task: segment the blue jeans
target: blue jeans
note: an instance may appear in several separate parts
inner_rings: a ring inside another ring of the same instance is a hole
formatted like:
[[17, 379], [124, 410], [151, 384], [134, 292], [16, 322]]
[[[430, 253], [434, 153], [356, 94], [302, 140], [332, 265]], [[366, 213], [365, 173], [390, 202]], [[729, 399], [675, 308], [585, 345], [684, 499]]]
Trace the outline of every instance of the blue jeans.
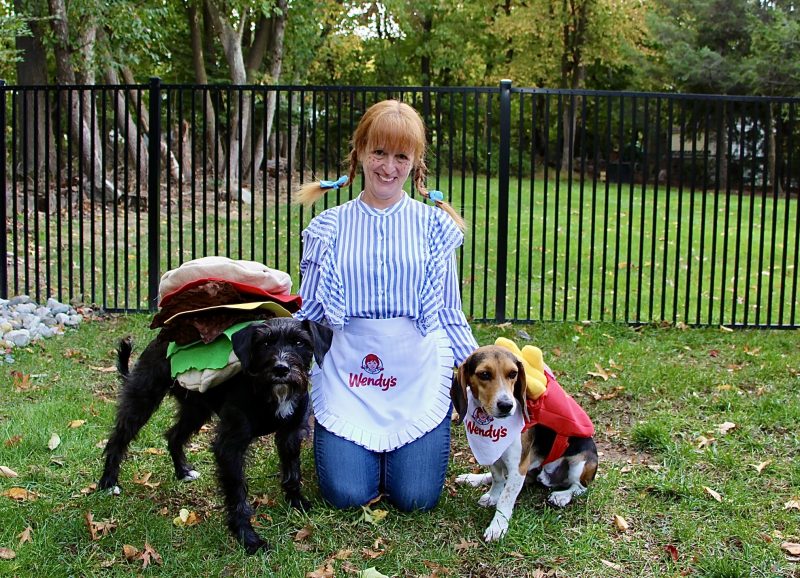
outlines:
[[444, 484], [449, 457], [450, 441], [450, 412], [436, 428], [416, 440], [389, 452], [374, 452], [330, 432], [316, 422], [314, 433], [314, 452], [319, 486], [322, 496], [336, 508], [345, 508], [364, 505], [382, 494], [398, 509], [404, 511], [424, 511], [432, 509], [438, 502]]

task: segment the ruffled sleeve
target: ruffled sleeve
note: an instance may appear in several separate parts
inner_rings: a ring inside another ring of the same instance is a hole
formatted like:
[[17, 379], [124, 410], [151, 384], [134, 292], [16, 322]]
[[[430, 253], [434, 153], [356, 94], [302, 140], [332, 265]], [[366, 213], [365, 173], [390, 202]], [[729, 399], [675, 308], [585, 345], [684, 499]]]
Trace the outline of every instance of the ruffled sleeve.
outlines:
[[440, 209], [432, 209], [429, 213], [427, 236], [430, 257], [428, 261], [422, 298], [421, 315], [418, 321], [418, 328], [424, 334], [434, 327], [441, 326], [447, 334], [452, 346], [456, 365], [460, 364], [478, 346], [462, 309], [455, 255], [455, 251], [463, 243], [464, 235], [449, 215]]
[[331, 327], [342, 328], [345, 323], [345, 309], [344, 288], [335, 263], [336, 244], [338, 235], [338, 206], [323, 212], [313, 219], [302, 233], [303, 243], [303, 253], [300, 264], [302, 280], [298, 293], [302, 296], [303, 306], [294, 317], [298, 319], [325, 320]]

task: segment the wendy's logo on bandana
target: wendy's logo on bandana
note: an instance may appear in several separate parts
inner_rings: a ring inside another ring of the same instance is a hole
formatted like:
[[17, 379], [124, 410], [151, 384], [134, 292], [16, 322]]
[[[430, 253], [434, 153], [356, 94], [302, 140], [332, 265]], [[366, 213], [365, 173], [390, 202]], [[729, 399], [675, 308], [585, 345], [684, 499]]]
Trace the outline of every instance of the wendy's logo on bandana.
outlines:
[[477, 407], [474, 411], [472, 417], [473, 421], [477, 424], [482, 425], [487, 425], [493, 421], [493, 418], [481, 407]]
[[364, 357], [361, 363], [361, 368], [366, 372], [370, 374], [377, 374], [383, 371], [384, 367], [382, 361], [376, 354], [370, 353]]

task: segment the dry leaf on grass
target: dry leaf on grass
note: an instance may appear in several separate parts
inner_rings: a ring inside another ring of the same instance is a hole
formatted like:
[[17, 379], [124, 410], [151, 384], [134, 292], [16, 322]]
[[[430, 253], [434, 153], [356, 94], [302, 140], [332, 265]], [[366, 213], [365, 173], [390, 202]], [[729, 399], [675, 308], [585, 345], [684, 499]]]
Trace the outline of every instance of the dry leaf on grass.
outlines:
[[479, 546], [479, 542], [468, 541], [462, 537], [459, 543], [453, 548], [458, 551], [470, 549], [474, 547]]
[[671, 558], [673, 562], [677, 562], [679, 558], [679, 554], [677, 548], [673, 545], [665, 545], [664, 549], [670, 557]]
[[294, 542], [300, 542], [305, 540], [311, 536], [313, 532], [313, 527], [305, 526], [299, 530], [298, 530], [294, 537]]
[[306, 578], [334, 578], [334, 570], [332, 565], [330, 562], [326, 562], [324, 565], [311, 572], [306, 573]]
[[753, 466], [757, 471], [760, 474], [766, 467], [772, 463], [772, 460], [768, 460], [761, 462], [758, 464], [753, 465]]
[[71, 420], [68, 424], [69, 429], [74, 429], [78, 428], [82, 426], [86, 423], [86, 420]]
[[800, 543], [795, 543], [786, 541], [781, 543], [781, 547], [784, 551], [793, 556], [800, 556]]
[[57, 433], [52, 433], [52, 434], [48, 442], [47, 446], [51, 451], [56, 449], [61, 443], [61, 439]]
[[794, 498], [784, 503], [784, 509], [790, 510], [791, 509], [795, 509], [800, 510], [800, 498]]
[[21, 545], [27, 542], [33, 542], [32, 537], [33, 528], [29, 526], [16, 537], [19, 539], [19, 544]]
[[25, 501], [34, 501], [40, 496], [36, 493], [28, 490], [24, 488], [18, 487], [12, 487], [2, 493], [1, 495], [8, 497], [14, 500], [22, 502]]
[[359, 578], [390, 578], [383, 574], [373, 567], [371, 567], [362, 571], [358, 574]]
[[173, 519], [173, 524], [178, 527], [191, 526], [199, 524], [200, 520], [198, 516], [193, 512], [185, 508], [183, 508], [179, 511], [179, 515]]
[[90, 512], [85, 512], [84, 519], [86, 523], [92, 540], [97, 541], [103, 536], [107, 535], [117, 527], [116, 521], [112, 519], [104, 519], [100, 521], [94, 521], [93, 514]]
[[4, 445], [7, 447], [12, 447], [19, 444], [20, 443], [22, 439], [22, 435], [15, 435], [5, 440]]
[[0, 477], [14, 478], [19, 476], [18, 475], [14, 470], [13, 470], [5, 466], [0, 466]]
[[714, 499], [719, 502], [722, 502], [723, 500], [722, 496], [719, 493], [707, 486], [703, 486], [703, 489]]
[[622, 566], [620, 566], [620, 565], [604, 559], [601, 559], [601, 563], [610, 568], [620, 571], [622, 570]]
[[16, 558], [16, 553], [13, 549], [5, 548], [0, 547], [0, 559], [5, 560], [11, 560]]
[[717, 428], [720, 434], [723, 435], [727, 434], [731, 430], [737, 427], [735, 423], [727, 421], [718, 425]]
[[89, 365], [90, 369], [100, 372], [105, 373], [112, 373], [117, 371], [117, 368], [114, 366], [100, 367], [94, 366], [90, 366]]
[[615, 514], [613, 518], [614, 525], [618, 531], [622, 532], [626, 532], [629, 528], [629, 524], [624, 518], [620, 516]]

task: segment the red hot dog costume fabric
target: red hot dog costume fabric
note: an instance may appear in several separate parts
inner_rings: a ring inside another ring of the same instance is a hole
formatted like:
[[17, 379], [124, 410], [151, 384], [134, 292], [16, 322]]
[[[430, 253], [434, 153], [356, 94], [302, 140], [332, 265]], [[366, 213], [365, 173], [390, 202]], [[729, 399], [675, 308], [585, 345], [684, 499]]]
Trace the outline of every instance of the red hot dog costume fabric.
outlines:
[[556, 438], [550, 452], [542, 465], [552, 462], [562, 456], [567, 447], [569, 437], [593, 437], [594, 427], [588, 415], [558, 383], [549, 368], [545, 366], [545, 373], [547, 384], [545, 392], [536, 399], [527, 398], [528, 421], [524, 419], [519, 405], [513, 415], [503, 418], [495, 418], [491, 416], [480, 407], [468, 389], [468, 407], [464, 422], [470, 447], [478, 463], [482, 465], [490, 465], [496, 461], [511, 444], [516, 436], [538, 424], [545, 426], [556, 432]]

